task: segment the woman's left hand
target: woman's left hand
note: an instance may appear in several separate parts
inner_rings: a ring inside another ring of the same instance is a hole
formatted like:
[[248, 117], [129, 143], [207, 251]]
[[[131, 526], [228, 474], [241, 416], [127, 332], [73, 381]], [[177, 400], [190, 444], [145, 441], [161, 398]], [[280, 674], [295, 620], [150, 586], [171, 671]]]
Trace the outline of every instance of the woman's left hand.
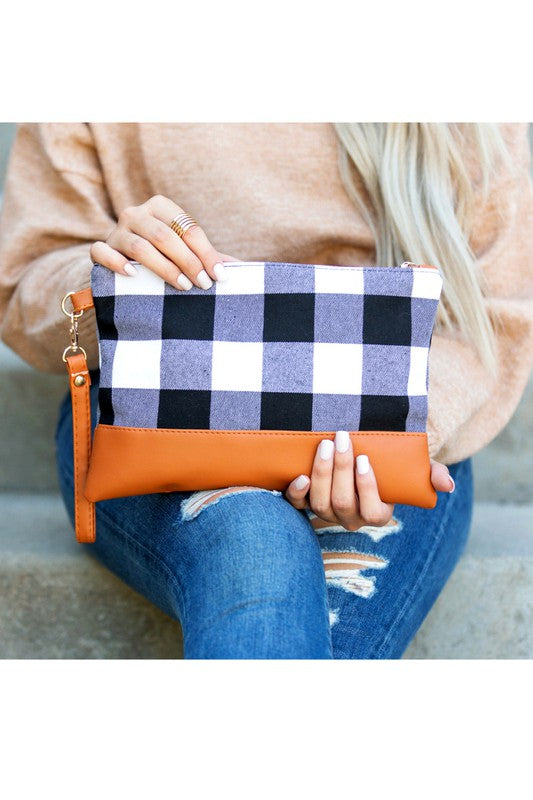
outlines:
[[[335, 437], [335, 442], [325, 439], [320, 443], [315, 456], [311, 476], [300, 475], [291, 482], [285, 493], [286, 499], [297, 509], [309, 508], [320, 520], [333, 524], [340, 525], [351, 532], [365, 525], [381, 527], [388, 524], [392, 517], [394, 505], [383, 502], [380, 497], [373, 469], [366, 454], [357, 456], [355, 471], [353, 449], [349, 433], [340, 430]], [[437, 491], [453, 492], [455, 485], [445, 465], [431, 459], [431, 481]]]

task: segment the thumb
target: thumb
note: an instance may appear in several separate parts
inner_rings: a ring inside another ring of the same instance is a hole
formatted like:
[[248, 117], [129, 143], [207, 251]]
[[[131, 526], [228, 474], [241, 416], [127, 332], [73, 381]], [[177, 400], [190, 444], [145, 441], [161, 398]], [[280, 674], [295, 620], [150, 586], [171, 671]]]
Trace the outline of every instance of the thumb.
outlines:
[[290, 483], [285, 493], [286, 498], [295, 508], [300, 509], [306, 508], [308, 504], [307, 503], [306, 496], [311, 482], [309, 477], [305, 475], [300, 475]]

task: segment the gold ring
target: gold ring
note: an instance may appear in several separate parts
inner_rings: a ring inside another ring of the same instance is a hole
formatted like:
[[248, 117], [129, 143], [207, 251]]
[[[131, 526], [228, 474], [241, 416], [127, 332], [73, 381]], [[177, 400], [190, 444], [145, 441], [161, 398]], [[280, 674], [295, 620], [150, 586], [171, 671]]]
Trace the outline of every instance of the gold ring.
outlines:
[[66, 302], [69, 298], [75, 294], [75, 292], [68, 292], [63, 298], [61, 304], [61, 309], [64, 314], [68, 317], [72, 319], [79, 319], [83, 314], [83, 310], [78, 312], [70, 311], [72, 312], [67, 311], [66, 306]]
[[193, 226], [199, 223], [186, 213], [182, 213], [171, 220], [170, 227], [180, 238], [183, 238], [184, 233]]
[[80, 351], [87, 360], [87, 354], [84, 348], [79, 345], [75, 346], [74, 345], [70, 345], [65, 348], [62, 356], [62, 360], [66, 363], [67, 358], [67, 354], [71, 350], [73, 355], [78, 354]]

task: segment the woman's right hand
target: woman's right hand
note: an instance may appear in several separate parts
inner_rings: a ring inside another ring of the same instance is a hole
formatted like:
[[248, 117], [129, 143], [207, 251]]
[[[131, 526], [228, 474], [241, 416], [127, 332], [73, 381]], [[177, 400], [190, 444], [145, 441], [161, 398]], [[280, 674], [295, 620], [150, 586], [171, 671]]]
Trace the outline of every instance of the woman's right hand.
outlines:
[[183, 290], [191, 289], [193, 284], [202, 289], [210, 289], [214, 280], [225, 280], [223, 261], [236, 261], [237, 259], [218, 252], [210, 242], [199, 224], [190, 227], [181, 237], [170, 228], [171, 221], [185, 211], [171, 200], [161, 195], [155, 195], [141, 205], [128, 207], [120, 213], [117, 224], [105, 242], [99, 241], [91, 245], [90, 254], [92, 260], [118, 273], [134, 276], [137, 271], [128, 259], [138, 262], [158, 275], [175, 288]]

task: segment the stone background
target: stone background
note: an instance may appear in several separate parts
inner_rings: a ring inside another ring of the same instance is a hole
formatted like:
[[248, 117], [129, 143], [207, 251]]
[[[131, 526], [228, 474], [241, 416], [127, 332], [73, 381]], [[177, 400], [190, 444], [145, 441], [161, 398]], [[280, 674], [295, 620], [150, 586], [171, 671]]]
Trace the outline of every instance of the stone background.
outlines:
[[[110, 574], [75, 543], [59, 498], [55, 467], [53, 436], [59, 400], [66, 390], [66, 378], [36, 372], [0, 344], [0, 658], [176, 658], [182, 653], [179, 626]], [[502, 433], [474, 459], [476, 501], [472, 531], [466, 553], [406, 654], [406, 658], [532, 658], [533, 652], [533, 499], [531, 491], [533, 468], [533, 377], [513, 418]], [[7, 160], [15, 129], [13, 124], [0, 122], [0, 198]]]

